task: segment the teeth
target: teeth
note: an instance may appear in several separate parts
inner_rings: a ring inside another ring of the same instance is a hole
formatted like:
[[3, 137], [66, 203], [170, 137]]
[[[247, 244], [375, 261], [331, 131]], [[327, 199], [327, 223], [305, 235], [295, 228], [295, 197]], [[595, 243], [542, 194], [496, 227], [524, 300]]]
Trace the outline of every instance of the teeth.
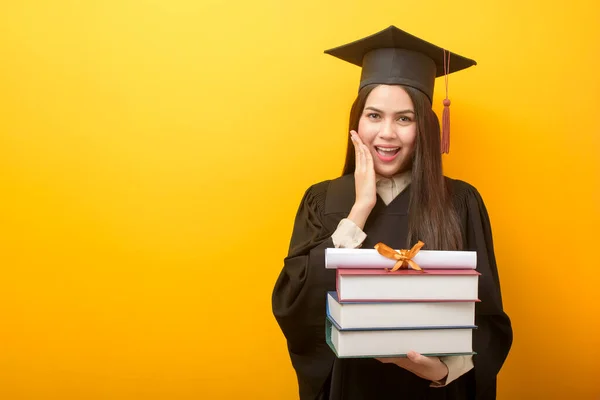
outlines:
[[385, 148], [377, 147], [376, 149], [383, 152], [389, 152], [391, 153], [396, 151], [400, 148], [399, 147], [393, 148]]

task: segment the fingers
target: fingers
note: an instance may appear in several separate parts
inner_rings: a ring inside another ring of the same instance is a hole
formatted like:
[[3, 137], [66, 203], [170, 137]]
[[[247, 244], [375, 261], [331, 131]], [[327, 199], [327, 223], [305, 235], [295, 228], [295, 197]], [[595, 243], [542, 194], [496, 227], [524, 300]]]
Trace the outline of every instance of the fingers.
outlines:
[[416, 352], [412, 351], [407, 354], [408, 358], [412, 361], [416, 371], [413, 373], [419, 374], [426, 379], [433, 380], [437, 381], [442, 379], [448, 375], [448, 370], [447, 366], [443, 363], [439, 357], [427, 357], [420, 354]]
[[384, 357], [380, 358], [374, 358], [377, 360], [383, 363], [404, 363], [409, 364], [412, 362], [406, 357]]
[[407, 357], [376, 358], [375, 359], [383, 363], [392, 363], [417, 375], [425, 379], [434, 380], [438, 380], [443, 378], [444, 374], [447, 374], [447, 369], [438, 357], [427, 357], [413, 351], [407, 353]]
[[351, 131], [351, 138], [353, 142], [355, 149], [355, 156], [356, 170], [362, 172], [364, 168], [366, 162], [365, 157], [365, 147], [357, 133], [355, 131]]
[[427, 359], [427, 358], [418, 353], [414, 351], [411, 351], [407, 353], [407, 357], [413, 362], [419, 364], [426, 364], [428, 360]]
[[424, 356], [419, 353], [414, 351], [407, 352], [407, 357], [397, 357], [377, 358], [375, 359], [383, 363], [393, 363], [405, 367], [412, 367], [413, 369], [419, 367], [426, 367], [424, 368], [434, 367], [438, 363], [439, 359], [436, 357], [428, 357]]
[[360, 140], [354, 131], [351, 131], [351, 139], [354, 146], [355, 152], [355, 162], [358, 166], [360, 155], [360, 146], [358, 142], [358, 140]]
[[423, 360], [423, 356], [415, 351], [410, 351], [407, 353], [407, 357], [412, 360], [410, 361], [417, 362], [422, 362]]
[[432, 367], [436, 365], [439, 359], [436, 357], [428, 357], [424, 356], [419, 353], [414, 351], [411, 351], [407, 353], [408, 360], [409, 358], [413, 363], [425, 366], [426, 367]]
[[372, 155], [368, 148], [364, 145], [363, 144], [365, 156], [365, 165], [367, 169], [367, 171], [374, 171], [374, 168]]
[[362, 141], [356, 131], [352, 130], [351, 135], [355, 147], [355, 151], [356, 165], [361, 167], [363, 172], [367, 172], [374, 171], [374, 167], [372, 155], [368, 148]]

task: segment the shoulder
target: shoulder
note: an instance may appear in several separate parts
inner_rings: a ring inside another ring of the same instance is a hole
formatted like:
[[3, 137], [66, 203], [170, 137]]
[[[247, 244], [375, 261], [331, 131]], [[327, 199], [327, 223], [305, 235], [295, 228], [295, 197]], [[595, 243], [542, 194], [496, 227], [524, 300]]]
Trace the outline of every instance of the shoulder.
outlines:
[[491, 237], [491, 219], [482, 196], [477, 188], [473, 185], [462, 180], [456, 179], [446, 178], [451, 199], [459, 218], [465, 226], [468, 225], [477, 232], [482, 233]]
[[354, 179], [353, 175], [346, 175], [336, 178], [324, 180], [310, 185], [306, 190], [303, 197], [302, 203], [307, 206], [316, 210], [323, 214], [342, 212], [350, 209], [354, 201]]
[[449, 177], [445, 177], [448, 190], [453, 201], [456, 204], [467, 202], [473, 200], [479, 201], [483, 202], [482, 196], [476, 187], [470, 183], [466, 181]]
[[482, 195], [478, 189], [472, 184], [463, 180], [446, 177], [447, 186], [452, 203], [460, 216], [465, 217], [468, 215], [472, 217], [476, 215], [480, 215], [480, 218], [488, 219], [488, 211]]

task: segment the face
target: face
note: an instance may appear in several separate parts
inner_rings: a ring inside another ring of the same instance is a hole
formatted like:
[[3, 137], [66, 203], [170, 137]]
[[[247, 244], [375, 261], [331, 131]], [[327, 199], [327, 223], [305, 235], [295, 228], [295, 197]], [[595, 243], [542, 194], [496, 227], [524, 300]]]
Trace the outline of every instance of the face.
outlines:
[[372, 155], [375, 172], [380, 175], [390, 177], [406, 168], [410, 161], [415, 144], [417, 127], [413, 104], [409, 96], [400, 86], [391, 85], [380, 85], [371, 91], [366, 101], [365, 106], [359, 120], [358, 133], [362, 141], [369, 149]]

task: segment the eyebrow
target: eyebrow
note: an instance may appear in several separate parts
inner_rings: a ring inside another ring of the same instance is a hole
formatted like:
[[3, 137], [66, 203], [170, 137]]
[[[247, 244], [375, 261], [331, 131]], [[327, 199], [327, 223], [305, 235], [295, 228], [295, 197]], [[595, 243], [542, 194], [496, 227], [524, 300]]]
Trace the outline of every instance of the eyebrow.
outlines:
[[[412, 110], [408, 109], [404, 110], [398, 111], [394, 114], [403, 114], [410, 113], [414, 114], [416, 113]], [[384, 114], [384, 112], [374, 107], [370, 106], [369, 106], [364, 109], [366, 110], [370, 110]]]

